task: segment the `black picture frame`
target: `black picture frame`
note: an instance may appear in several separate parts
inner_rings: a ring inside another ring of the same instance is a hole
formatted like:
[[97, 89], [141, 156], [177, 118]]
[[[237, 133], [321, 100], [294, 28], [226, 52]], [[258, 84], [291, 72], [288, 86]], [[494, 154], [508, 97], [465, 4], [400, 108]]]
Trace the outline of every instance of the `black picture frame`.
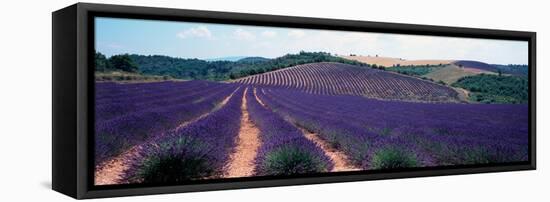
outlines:
[[[53, 119], [52, 128], [52, 189], [77, 199], [122, 196], [187, 192], [247, 188], [343, 182], [401, 178], [527, 170], [536, 170], [536, 32], [482, 29], [375, 22], [252, 14], [160, 8], [78, 3], [52, 13], [52, 85], [53, 89], [52, 98]], [[435, 36], [468, 37], [477, 38], [519, 40], [528, 42], [529, 56], [529, 160], [524, 162], [463, 166], [448, 166], [375, 171], [357, 171], [306, 175], [287, 177], [258, 177], [212, 180], [208, 180], [186, 185], [166, 184], [157, 186], [145, 185], [121, 185], [93, 186], [93, 146], [94, 72], [93, 68], [94, 28], [93, 18], [97, 16], [178, 21], [209, 22], [227, 24], [256, 25], [337, 30], [426, 35]]]

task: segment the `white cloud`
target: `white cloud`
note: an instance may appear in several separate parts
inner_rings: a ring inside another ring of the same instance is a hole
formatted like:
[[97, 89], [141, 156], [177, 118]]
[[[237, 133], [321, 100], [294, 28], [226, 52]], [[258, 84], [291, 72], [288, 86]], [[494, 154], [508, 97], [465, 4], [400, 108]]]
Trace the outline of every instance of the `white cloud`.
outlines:
[[277, 36], [277, 32], [273, 31], [265, 30], [267, 31], [263, 31], [261, 34], [262, 36], [268, 38], [272, 38]]
[[288, 36], [296, 38], [301, 38], [305, 36], [306, 35], [304, 31], [300, 30], [292, 30], [288, 32]]
[[[490, 63], [518, 63], [522, 64], [527, 62], [527, 43], [509, 41], [465, 38], [428, 36], [359, 32], [295, 29], [274, 29], [243, 27], [238, 27], [230, 29], [228, 35], [223, 36], [231, 38], [226, 46], [230, 55], [256, 55], [268, 57], [277, 57], [289, 53], [297, 53], [302, 50], [307, 51], [323, 51], [341, 55], [357, 54], [362, 55], [378, 55], [386, 57], [396, 57], [410, 60], [421, 59], [454, 59], [477, 60]], [[182, 38], [197, 37], [215, 38], [205, 26], [198, 26], [182, 31], [177, 35]]]
[[212, 34], [209, 29], [205, 26], [197, 26], [199, 27], [190, 28], [180, 32], [177, 35], [178, 37], [183, 39], [190, 38], [194, 37], [211, 39], [212, 38]]
[[294, 53], [301, 50], [308, 51], [321, 51], [344, 55], [355, 54], [362, 54], [372, 52], [380, 47], [379, 39], [379, 35], [370, 33], [349, 32], [333, 31], [310, 31], [306, 32], [301, 30], [288, 31], [289, 38], [295, 38], [300, 40], [290, 40], [291, 43], [277, 44], [281, 50]]
[[395, 46], [392, 50], [394, 51], [393, 55], [397, 55], [409, 59], [443, 59], [476, 60], [491, 63], [501, 63], [505, 64], [509, 62], [526, 63], [527, 57], [518, 56], [518, 53], [527, 53], [527, 43], [517, 42], [500, 40], [451, 37], [417, 36], [419, 35], [393, 35], [387, 39], [394, 41]]
[[237, 28], [233, 33], [234, 37], [240, 40], [246, 40], [248, 41], [255, 40], [256, 36], [252, 33], [241, 28]]

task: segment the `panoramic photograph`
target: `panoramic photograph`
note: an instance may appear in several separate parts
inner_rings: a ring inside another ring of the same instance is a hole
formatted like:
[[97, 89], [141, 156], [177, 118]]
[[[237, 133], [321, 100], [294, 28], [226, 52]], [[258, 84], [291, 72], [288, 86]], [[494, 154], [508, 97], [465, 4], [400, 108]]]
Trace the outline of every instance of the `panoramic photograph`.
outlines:
[[95, 68], [94, 185], [153, 184], [182, 184], [206, 180], [270, 176], [306, 176], [315, 174], [383, 170], [388, 172], [419, 168], [435, 168], [525, 162], [529, 160], [529, 91], [528, 42], [522, 41], [414, 35], [241, 25], [95, 17]]

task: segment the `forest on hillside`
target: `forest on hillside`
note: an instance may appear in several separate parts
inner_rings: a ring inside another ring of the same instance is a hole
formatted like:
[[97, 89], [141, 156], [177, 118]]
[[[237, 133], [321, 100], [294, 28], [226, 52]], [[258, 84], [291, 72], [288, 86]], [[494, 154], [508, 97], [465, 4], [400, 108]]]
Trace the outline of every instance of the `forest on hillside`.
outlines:
[[367, 64], [334, 56], [329, 53], [321, 52], [302, 52], [295, 54], [287, 54], [278, 58], [270, 59], [258, 57], [250, 57], [241, 59], [237, 61], [209, 61], [193, 58], [181, 58], [157, 55], [146, 55], [128, 54], [114, 55], [108, 58], [103, 54], [97, 51], [95, 56], [96, 72], [120, 71], [138, 73], [146, 75], [166, 76], [177, 79], [198, 80], [207, 80], [218, 81], [234, 79], [276, 70], [297, 65], [318, 62], [335, 62], [363, 66], [368, 66]]
[[516, 104], [528, 102], [529, 84], [527, 77], [513, 76], [500, 76], [496, 75], [480, 74], [481, 75], [469, 76], [460, 79], [451, 86], [463, 88], [471, 92], [470, 98], [472, 101], [484, 103], [511, 103]]

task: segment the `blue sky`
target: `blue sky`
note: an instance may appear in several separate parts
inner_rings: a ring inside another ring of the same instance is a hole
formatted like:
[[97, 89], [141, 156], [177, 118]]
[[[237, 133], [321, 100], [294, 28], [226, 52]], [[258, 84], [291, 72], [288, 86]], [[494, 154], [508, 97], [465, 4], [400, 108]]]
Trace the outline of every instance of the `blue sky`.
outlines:
[[376, 55], [409, 59], [449, 59], [476, 60], [496, 64], [528, 64], [528, 43], [521, 41], [496, 40], [410, 35], [388, 34], [323, 30], [270, 27], [179, 22], [109, 18], [96, 18], [96, 39], [95, 44], [96, 50], [108, 56], [125, 53], [149, 55], [164, 55], [176, 57], [206, 59], [236, 56], [260, 56], [270, 58], [278, 57], [288, 53], [297, 53], [301, 51], [322, 51], [342, 55], [356, 54], [361, 55]]

